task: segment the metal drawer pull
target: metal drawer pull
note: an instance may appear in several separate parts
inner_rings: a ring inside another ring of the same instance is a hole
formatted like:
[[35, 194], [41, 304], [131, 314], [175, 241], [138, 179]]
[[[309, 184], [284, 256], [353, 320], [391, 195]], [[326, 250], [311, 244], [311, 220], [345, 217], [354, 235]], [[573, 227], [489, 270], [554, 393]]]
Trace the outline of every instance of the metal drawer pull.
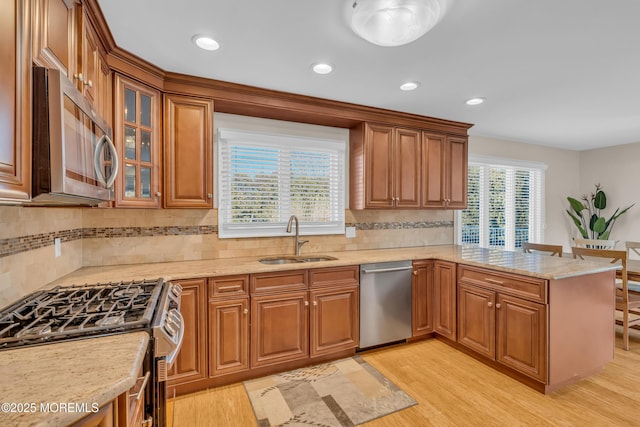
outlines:
[[502, 285], [504, 284], [504, 282], [499, 280], [489, 278], [485, 278], [485, 281], [493, 284]]
[[145, 375], [144, 377], [140, 377], [140, 378], [144, 378], [142, 382], [142, 384], [137, 394], [130, 394], [129, 396], [130, 398], [134, 396], [135, 396], [135, 400], [140, 400], [148, 382], [150, 377], [150, 371], [148, 371]]
[[499, 309], [501, 308], [501, 304], [500, 303], [496, 303], [496, 308]]
[[395, 271], [411, 270], [414, 268], [411, 266], [407, 267], [397, 267], [393, 268], [375, 269], [363, 269], [362, 272], [367, 274], [372, 273], [392, 272]]
[[488, 303], [488, 307], [492, 307], [493, 305], [493, 303], [489, 301]]
[[228, 286], [222, 286], [218, 287], [218, 290], [221, 291], [233, 290], [237, 290], [241, 289], [241, 286], [235, 285], [232, 285]]

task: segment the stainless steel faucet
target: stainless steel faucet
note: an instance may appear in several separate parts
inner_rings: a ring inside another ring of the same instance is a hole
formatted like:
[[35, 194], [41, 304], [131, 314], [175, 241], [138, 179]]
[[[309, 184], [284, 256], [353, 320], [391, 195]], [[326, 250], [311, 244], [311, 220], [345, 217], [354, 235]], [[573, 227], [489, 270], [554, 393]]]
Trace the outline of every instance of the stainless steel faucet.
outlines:
[[292, 215], [290, 216], [286, 231], [287, 233], [291, 233], [292, 231], [292, 226], [294, 219], [295, 221], [296, 232], [295, 235], [295, 255], [298, 256], [300, 255], [300, 250], [301, 246], [308, 242], [308, 240], [300, 240], [299, 237], [299, 223], [298, 219], [296, 215]]

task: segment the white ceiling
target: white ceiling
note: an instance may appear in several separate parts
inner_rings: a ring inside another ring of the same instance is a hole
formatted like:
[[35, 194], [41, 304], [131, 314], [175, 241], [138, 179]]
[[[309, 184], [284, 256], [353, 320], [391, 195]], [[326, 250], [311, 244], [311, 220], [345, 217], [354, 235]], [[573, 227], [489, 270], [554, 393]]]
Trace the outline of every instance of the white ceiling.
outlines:
[[[378, 107], [474, 124], [469, 134], [578, 150], [640, 142], [640, 0], [456, 0], [443, 20], [421, 39], [402, 47], [381, 47], [368, 43], [354, 34], [347, 25], [346, 12], [354, 0], [98, 0], [117, 45], [165, 70], [265, 88]], [[222, 46], [215, 52], [202, 51], [191, 42], [192, 36], [200, 33], [211, 34]], [[318, 61], [334, 64], [334, 73], [324, 76], [313, 74], [310, 66]], [[419, 80], [422, 86], [412, 92], [401, 92], [398, 86], [408, 80]], [[463, 102], [470, 97], [484, 97], [487, 101], [482, 106], [470, 107]]]

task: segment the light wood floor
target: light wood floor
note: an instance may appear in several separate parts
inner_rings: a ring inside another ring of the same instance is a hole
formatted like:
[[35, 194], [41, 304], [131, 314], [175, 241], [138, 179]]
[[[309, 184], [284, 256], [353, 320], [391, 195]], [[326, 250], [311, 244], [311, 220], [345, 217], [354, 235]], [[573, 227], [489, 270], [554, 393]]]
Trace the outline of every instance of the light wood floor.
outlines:
[[[622, 350], [620, 334], [618, 334], [614, 361], [608, 364], [601, 373], [550, 395], [541, 394], [435, 339], [360, 354], [365, 359], [417, 401], [418, 405], [365, 424], [369, 427], [378, 426], [578, 426], [640, 426], [640, 331], [633, 331], [629, 351]], [[179, 397], [169, 401], [167, 411], [168, 425], [172, 427], [193, 426], [240, 427], [257, 425], [250, 403], [245, 393], [244, 386], [240, 383]]]

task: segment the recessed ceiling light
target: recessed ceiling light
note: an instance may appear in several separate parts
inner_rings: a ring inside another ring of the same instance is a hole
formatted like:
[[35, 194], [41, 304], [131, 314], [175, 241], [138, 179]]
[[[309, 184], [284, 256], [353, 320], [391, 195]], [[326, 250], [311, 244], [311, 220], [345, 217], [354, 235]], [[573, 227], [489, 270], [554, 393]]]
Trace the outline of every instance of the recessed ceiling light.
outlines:
[[332, 65], [325, 63], [317, 63], [312, 66], [313, 71], [318, 74], [327, 74], [332, 73], [333, 69]]
[[400, 86], [400, 89], [404, 91], [410, 91], [414, 90], [420, 86], [420, 82], [406, 82]]
[[191, 39], [196, 45], [202, 49], [212, 51], [218, 50], [220, 46], [218, 42], [209, 36], [205, 35], [196, 35]]
[[471, 98], [464, 102], [468, 105], [472, 106], [479, 105], [485, 102], [485, 99], [483, 98]]

